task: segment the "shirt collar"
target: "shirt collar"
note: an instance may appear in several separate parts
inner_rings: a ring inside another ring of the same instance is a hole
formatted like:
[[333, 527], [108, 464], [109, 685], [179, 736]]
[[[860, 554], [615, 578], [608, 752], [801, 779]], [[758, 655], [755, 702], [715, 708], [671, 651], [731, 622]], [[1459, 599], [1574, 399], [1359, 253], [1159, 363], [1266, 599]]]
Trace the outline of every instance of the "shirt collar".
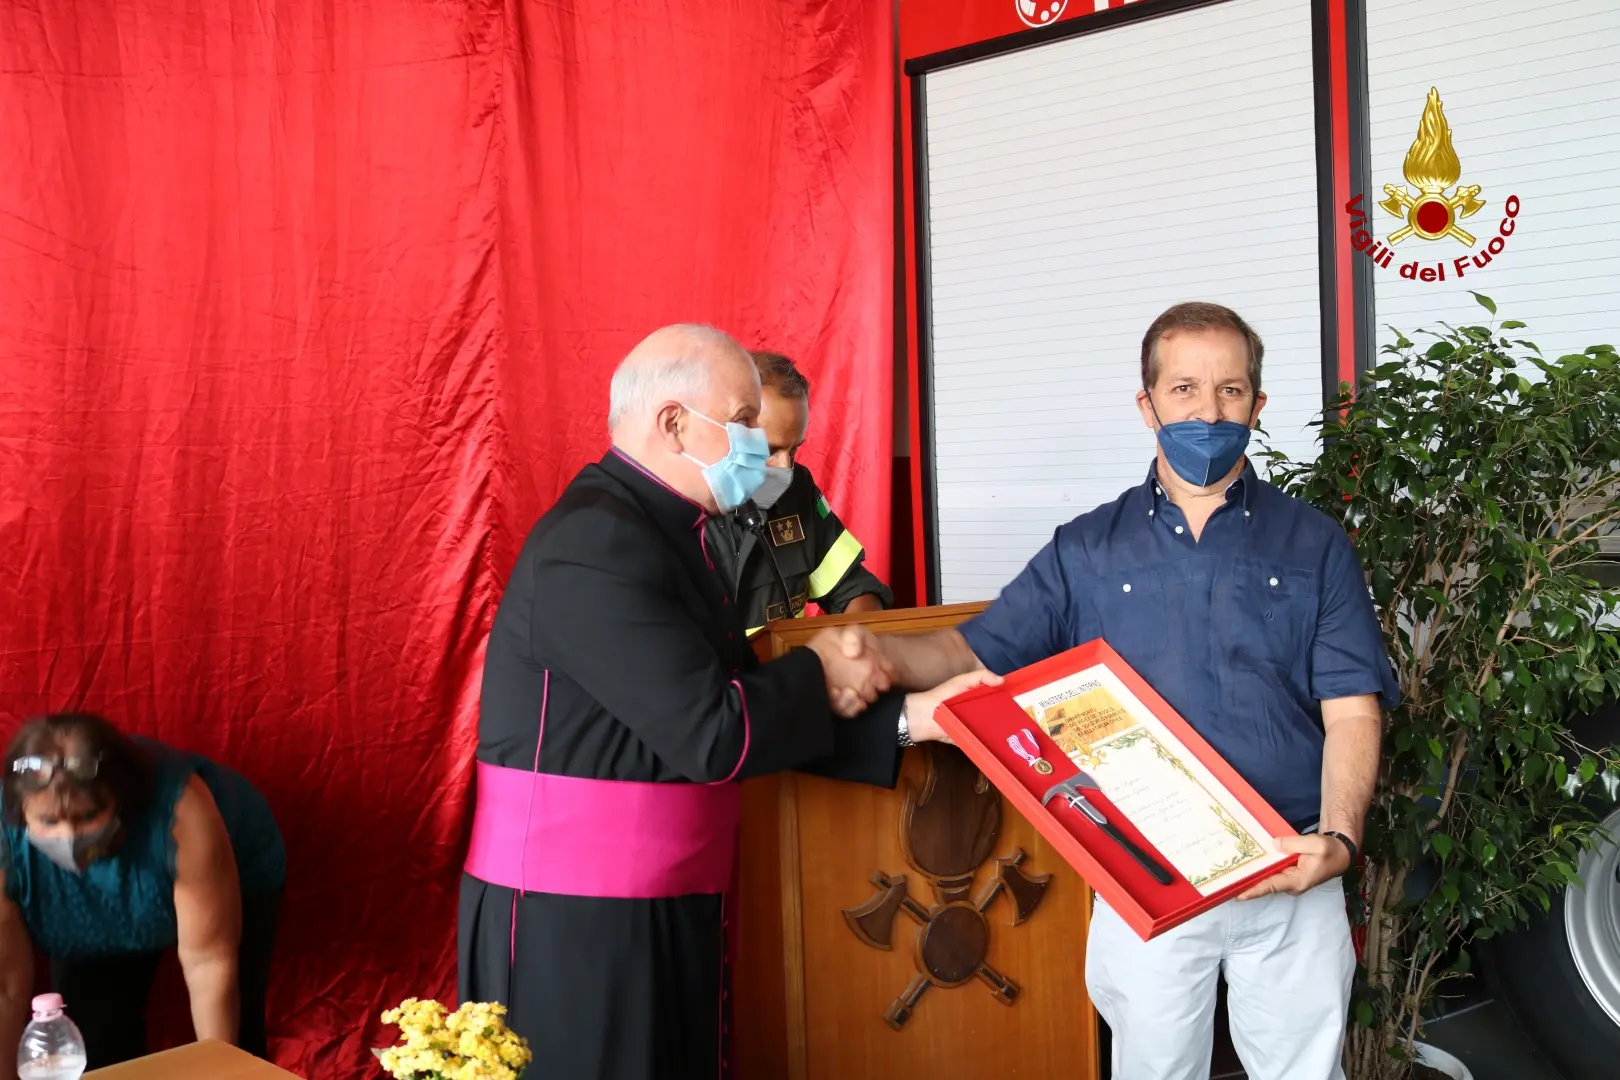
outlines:
[[603, 469], [630, 489], [642, 505], [658, 520], [675, 529], [698, 529], [712, 516], [707, 509], [683, 495], [618, 448], [612, 448], [602, 458], [600, 464]]
[[[1225, 491], [1225, 505], [1238, 505], [1243, 511], [1245, 521], [1252, 521], [1260, 480], [1251, 460], [1245, 459], [1244, 468]], [[1157, 479], [1157, 457], [1149, 465], [1143, 489], [1152, 508], [1152, 516], [1162, 519], [1161, 508], [1170, 501]]]

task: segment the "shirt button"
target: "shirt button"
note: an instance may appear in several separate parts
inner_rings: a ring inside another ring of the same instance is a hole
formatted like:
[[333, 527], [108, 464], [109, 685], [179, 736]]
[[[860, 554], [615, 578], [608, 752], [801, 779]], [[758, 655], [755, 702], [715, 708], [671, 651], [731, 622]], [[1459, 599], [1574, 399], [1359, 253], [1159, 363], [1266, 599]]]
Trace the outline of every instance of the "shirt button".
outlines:
[[1251, 515], [1250, 511], [1246, 510], [1244, 512], [1244, 516], [1247, 518], [1251, 516]]
[[1275, 587], [1279, 584], [1277, 577], [1270, 577], [1269, 582], [1270, 586]]
[[1185, 528], [1179, 525], [1175, 527], [1175, 533], [1179, 535], [1183, 533]]
[[1155, 512], [1155, 511], [1151, 509], [1148, 511], [1148, 515], [1150, 518], [1154, 516]]
[[1123, 584], [1123, 592], [1127, 593], [1131, 592], [1132, 586], [1128, 583]]

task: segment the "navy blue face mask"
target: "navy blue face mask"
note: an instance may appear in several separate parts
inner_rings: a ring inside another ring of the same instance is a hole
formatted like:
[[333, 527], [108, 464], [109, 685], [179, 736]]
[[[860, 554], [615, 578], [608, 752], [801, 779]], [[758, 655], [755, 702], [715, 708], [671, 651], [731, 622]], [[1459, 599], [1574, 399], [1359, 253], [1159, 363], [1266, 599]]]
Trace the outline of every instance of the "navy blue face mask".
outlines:
[[[1157, 434], [1158, 443], [1171, 467], [1185, 482], [1198, 487], [1207, 487], [1223, 478], [1238, 462], [1246, 450], [1251, 434], [1250, 425], [1222, 419], [1211, 424], [1195, 418], [1168, 424], [1161, 422]], [[1157, 420], [1156, 407], [1152, 407]]]

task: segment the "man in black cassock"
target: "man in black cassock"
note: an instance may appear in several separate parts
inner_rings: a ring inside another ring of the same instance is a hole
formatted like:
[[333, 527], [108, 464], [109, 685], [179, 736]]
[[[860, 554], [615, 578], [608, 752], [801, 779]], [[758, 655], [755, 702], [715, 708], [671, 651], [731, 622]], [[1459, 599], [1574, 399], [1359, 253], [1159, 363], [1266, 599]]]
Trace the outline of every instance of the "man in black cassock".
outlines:
[[724, 1076], [730, 1041], [729, 971], [737, 780], [791, 768], [892, 788], [904, 744], [941, 736], [931, 717], [940, 700], [996, 677], [980, 670], [921, 694], [887, 693], [891, 669], [864, 629], [826, 630], [805, 648], [761, 665], [747, 641], [742, 615], [706, 548], [704, 524], [741, 504], [765, 476], [759, 378], [747, 352], [719, 331], [682, 325], [657, 331], [632, 351], [613, 376], [609, 422], [614, 448], [582, 470], [527, 537], [496, 615], [486, 652], [478, 749], [478, 806], [459, 900], [459, 998], [505, 1003], [511, 1028], [531, 1043], [531, 1076], [592, 1080], [681, 1080]]

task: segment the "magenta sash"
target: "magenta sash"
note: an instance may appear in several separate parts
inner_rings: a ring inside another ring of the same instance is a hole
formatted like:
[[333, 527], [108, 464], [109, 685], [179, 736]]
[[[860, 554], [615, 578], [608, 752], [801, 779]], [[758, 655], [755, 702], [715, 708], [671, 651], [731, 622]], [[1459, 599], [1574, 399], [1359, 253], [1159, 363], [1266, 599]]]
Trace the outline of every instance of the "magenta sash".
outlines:
[[741, 790], [737, 784], [647, 783], [576, 778], [477, 764], [476, 806], [465, 872], [485, 882], [521, 891], [608, 898], [653, 898], [726, 893], [732, 883]]

